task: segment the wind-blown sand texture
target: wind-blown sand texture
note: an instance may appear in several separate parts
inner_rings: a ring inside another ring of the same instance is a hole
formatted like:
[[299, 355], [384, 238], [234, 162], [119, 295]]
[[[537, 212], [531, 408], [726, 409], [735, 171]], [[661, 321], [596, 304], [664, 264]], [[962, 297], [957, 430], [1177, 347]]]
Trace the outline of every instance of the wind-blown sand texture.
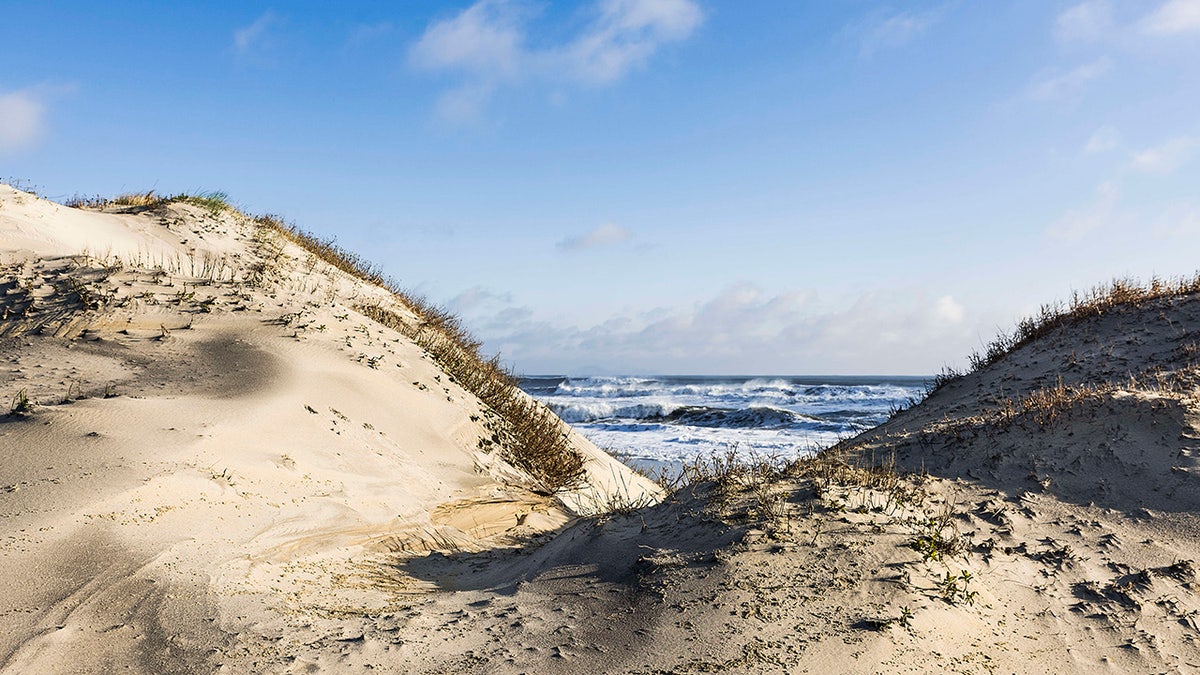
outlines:
[[6, 672], [648, 672], [1188, 672], [1200, 670], [1200, 598], [1197, 593], [1200, 420], [1195, 396], [1200, 356], [1200, 297], [1193, 293], [1140, 302], [1062, 325], [975, 372], [950, 381], [919, 405], [813, 459], [781, 468], [729, 466], [719, 458], [658, 505], [576, 518], [576, 514], [658, 498], [656, 489], [577, 438], [590, 470], [586, 488], [552, 497], [489, 445], [488, 413], [407, 339], [354, 310], [369, 300], [406, 312], [388, 292], [337, 272], [284, 241], [279, 263], [261, 270], [271, 233], [236, 215], [179, 203], [130, 214], [80, 212], [0, 187], [0, 247], [3, 354], [0, 393], [25, 392], [38, 406], [0, 421], [0, 660]]

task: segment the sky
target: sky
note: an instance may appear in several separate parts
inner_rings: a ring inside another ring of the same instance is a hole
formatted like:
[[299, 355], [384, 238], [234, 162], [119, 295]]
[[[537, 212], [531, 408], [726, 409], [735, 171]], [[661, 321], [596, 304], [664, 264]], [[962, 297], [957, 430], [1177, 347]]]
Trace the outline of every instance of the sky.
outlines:
[[218, 190], [250, 214], [273, 213], [376, 261], [402, 285], [458, 312], [490, 351], [526, 374], [930, 374], [954, 366], [1023, 316], [1114, 278], [1191, 275], [1200, 269], [1200, 0], [930, 2], [681, 0], [199, 3], [117, 1], [8, 3], [0, 27], [0, 179], [19, 180], [53, 199], [154, 189], [163, 194]]

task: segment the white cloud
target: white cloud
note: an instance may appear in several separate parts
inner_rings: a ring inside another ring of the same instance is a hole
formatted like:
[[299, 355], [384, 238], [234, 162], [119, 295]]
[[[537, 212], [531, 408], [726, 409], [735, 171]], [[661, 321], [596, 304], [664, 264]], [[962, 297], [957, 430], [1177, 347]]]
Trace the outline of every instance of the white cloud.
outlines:
[[273, 11], [268, 10], [248, 26], [235, 30], [233, 34], [233, 45], [235, 53], [240, 57], [248, 57], [260, 53], [267, 45], [270, 29], [280, 21]]
[[1167, 36], [1200, 33], [1200, 0], [1170, 0], [1160, 6], [1141, 21], [1140, 26], [1143, 31], [1149, 34]]
[[954, 299], [953, 296], [948, 295], [940, 298], [936, 301], [934, 311], [935, 315], [950, 323], [962, 323], [965, 313], [963, 306]]
[[1106, 56], [1090, 63], [1082, 65], [1066, 72], [1047, 72], [1038, 76], [1030, 86], [1028, 91], [1031, 98], [1038, 100], [1050, 100], [1074, 98], [1082, 94], [1089, 83], [1107, 74], [1111, 67], [1111, 62]]
[[524, 56], [524, 35], [520, 25], [520, 16], [513, 3], [502, 0], [481, 0], [454, 17], [432, 23], [410, 51], [410, 60], [415, 67], [431, 70], [449, 69], [465, 71], [473, 75], [490, 77], [515, 74]]
[[1122, 137], [1118, 129], [1110, 125], [1106, 125], [1097, 129], [1089, 138], [1084, 147], [1084, 153], [1093, 154], [1109, 151], [1118, 148], [1121, 142]]
[[1106, 0], [1085, 0], [1060, 13], [1056, 19], [1054, 31], [1056, 38], [1063, 42], [1078, 41], [1094, 41], [1107, 37], [1114, 27], [1111, 4]]
[[1190, 137], [1179, 137], [1170, 140], [1160, 145], [1134, 154], [1131, 161], [1131, 167], [1140, 171], [1152, 173], [1171, 173], [1190, 160], [1195, 151], [1200, 147], [1200, 138]]
[[644, 64], [662, 44], [686, 39], [704, 20], [700, 9], [690, 0], [605, 0], [600, 6], [599, 16], [580, 36], [567, 45], [546, 55], [553, 61], [560, 61], [566, 65], [566, 78], [601, 84], [618, 80], [631, 70]]
[[41, 98], [35, 90], [26, 89], [0, 94], [0, 154], [10, 153], [28, 147], [41, 139], [45, 131], [45, 106]]
[[1116, 208], [1120, 195], [1120, 191], [1117, 185], [1109, 180], [1097, 186], [1095, 197], [1091, 204], [1083, 208], [1070, 210], [1048, 228], [1047, 234], [1052, 238], [1068, 242], [1077, 242], [1092, 232], [1113, 222], [1116, 217]]
[[439, 113], [459, 120], [477, 117], [500, 85], [529, 80], [552, 84], [596, 85], [613, 83], [647, 62], [663, 44], [687, 39], [703, 21], [703, 14], [693, 0], [602, 0], [592, 8], [590, 18], [576, 35], [555, 44], [534, 48], [527, 45], [526, 26], [533, 13], [528, 6], [515, 0], [481, 0], [454, 16], [431, 23], [409, 52], [410, 65], [422, 71], [455, 73], [464, 80], [444, 94], [438, 104]]
[[919, 12], [876, 12], [847, 27], [844, 32], [858, 41], [860, 56], [867, 58], [881, 50], [900, 47], [908, 44], [925, 32], [941, 18], [941, 11]]
[[629, 373], [644, 372], [707, 373], [804, 372], [808, 373], [935, 372], [950, 358], [967, 355], [977, 338], [979, 321], [951, 296], [931, 297], [917, 289], [869, 292], [837, 308], [821, 308], [811, 292], [796, 289], [772, 294], [751, 283], [738, 282], [690, 306], [683, 305], [617, 313], [584, 326], [565, 325], [537, 318], [530, 309], [496, 301], [480, 305], [474, 288], [460, 305], [456, 300], [450, 306], [464, 311], [468, 323], [484, 340], [489, 350], [501, 352], [524, 372], [578, 372], [582, 370]]
[[557, 244], [557, 248], [563, 251], [573, 251], [582, 250], [619, 243], [630, 239], [631, 234], [627, 229], [615, 224], [607, 223], [597, 227], [585, 234], [566, 238]]

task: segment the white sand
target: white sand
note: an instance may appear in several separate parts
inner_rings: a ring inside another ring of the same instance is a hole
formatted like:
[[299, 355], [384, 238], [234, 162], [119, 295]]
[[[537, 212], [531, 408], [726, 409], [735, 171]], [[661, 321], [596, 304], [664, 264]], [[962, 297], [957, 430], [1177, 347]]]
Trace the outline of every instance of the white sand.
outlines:
[[[1121, 309], [1063, 328], [938, 391], [923, 404], [849, 443], [845, 455], [879, 463], [888, 458], [919, 475], [873, 483], [833, 462], [765, 480], [749, 476], [684, 490], [657, 506], [622, 515], [577, 518], [620, 495], [653, 501], [657, 490], [576, 436], [575, 445], [591, 456], [589, 488], [553, 497], [536, 493], [531, 478], [480, 447], [485, 411], [409, 341], [352, 310], [365, 300], [395, 303], [385, 292], [336, 272], [288, 245], [266, 284], [247, 283], [254, 265], [274, 248], [241, 219], [180, 205], [140, 214], [80, 213], [0, 187], [1, 394], [24, 391], [39, 404], [30, 415], [0, 420], [0, 659], [4, 672], [778, 672], [1071, 672], [1200, 672], [1200, 608], [1195, 563], [1200, 554], [1200, 406], [1200, 298], [1190, 296]], [[1059, 385], [1092, 387], [1092, 393], [1034, 406], [1021, 401]], [[110, 274], [71, 261], [83, 249], [124, 266]], [[924, 555], [933, 536], [958, 546], [941, 557]], [[116, 288], [114, 298], [87, 310], [88, 299]], [[97, 284], [81, 294], [70, 279]]]

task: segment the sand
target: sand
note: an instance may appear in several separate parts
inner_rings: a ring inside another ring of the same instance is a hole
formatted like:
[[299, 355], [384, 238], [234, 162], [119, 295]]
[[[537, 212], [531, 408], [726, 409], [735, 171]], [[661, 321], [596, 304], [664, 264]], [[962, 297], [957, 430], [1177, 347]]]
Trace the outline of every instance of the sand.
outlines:
[[[0, 420], [0, 665], [3, 672], [334, 672], [505, 673], [534, 672], [1200, 672], [1200, 606], [1194, 562], [1200, 554], [1197, 371], [1200, 366], [1200, 298], [1185, 295], [1122, 308], [1062, 328], [936, 391], [924, 402], [816, 460], [784, 470], [720, 470], [656, 503], [663, 493], [576, 435], [572, 442], [590, 458], [587, 485], [553, 495], [484, 444], [486, 411], [408, 339], [354, 311], [364, 298], [395, 304], [390, 294], [309, 258], [292, 244], [269, 244], [247, 219], [183, 203], [124, 213], [73, 210], [0, 186], [0, 394], [24, 392], [37, 406]], [[267, 280], [253, 277], [255, 264], [277, 248], [283, 251]]]
[[[421, 551], [451, 543], [460, 550], [477, 550], [551, 531], [613, 498], [654, 501], [659, 490], [576, 435], [574, 446], [588, 456], [589, 483], [579, 490], [547, 496], [531, 478], [479, 443], [490, 435], [480, 401], [456, 384], [412, 342], [352, 309], [366, 298], [394, 303], [390, 295], [326, 265], [286, 241], [271, 242], [283, 252], [270, 279], [252, 284], [247, 273], [262, 257], [264, 233], [244, 218], [184, 204], [131, 213], [80, 212], [0, 186], [0, 338], [2, 345], [0, 436], [0, 661], [8, 672], [202, 671], [222, 666], [242, 673], [266, 653], [282, 664], [295, 658], [280, 636], [340, 636], [343, 629], [331, 616], [382, 611], [394, 603], [394, 592], [374, 579], [381, 560], [389, 564], [397, 551]], [[2, 416], [20, 395], [35, 404], [29, 414]]]

